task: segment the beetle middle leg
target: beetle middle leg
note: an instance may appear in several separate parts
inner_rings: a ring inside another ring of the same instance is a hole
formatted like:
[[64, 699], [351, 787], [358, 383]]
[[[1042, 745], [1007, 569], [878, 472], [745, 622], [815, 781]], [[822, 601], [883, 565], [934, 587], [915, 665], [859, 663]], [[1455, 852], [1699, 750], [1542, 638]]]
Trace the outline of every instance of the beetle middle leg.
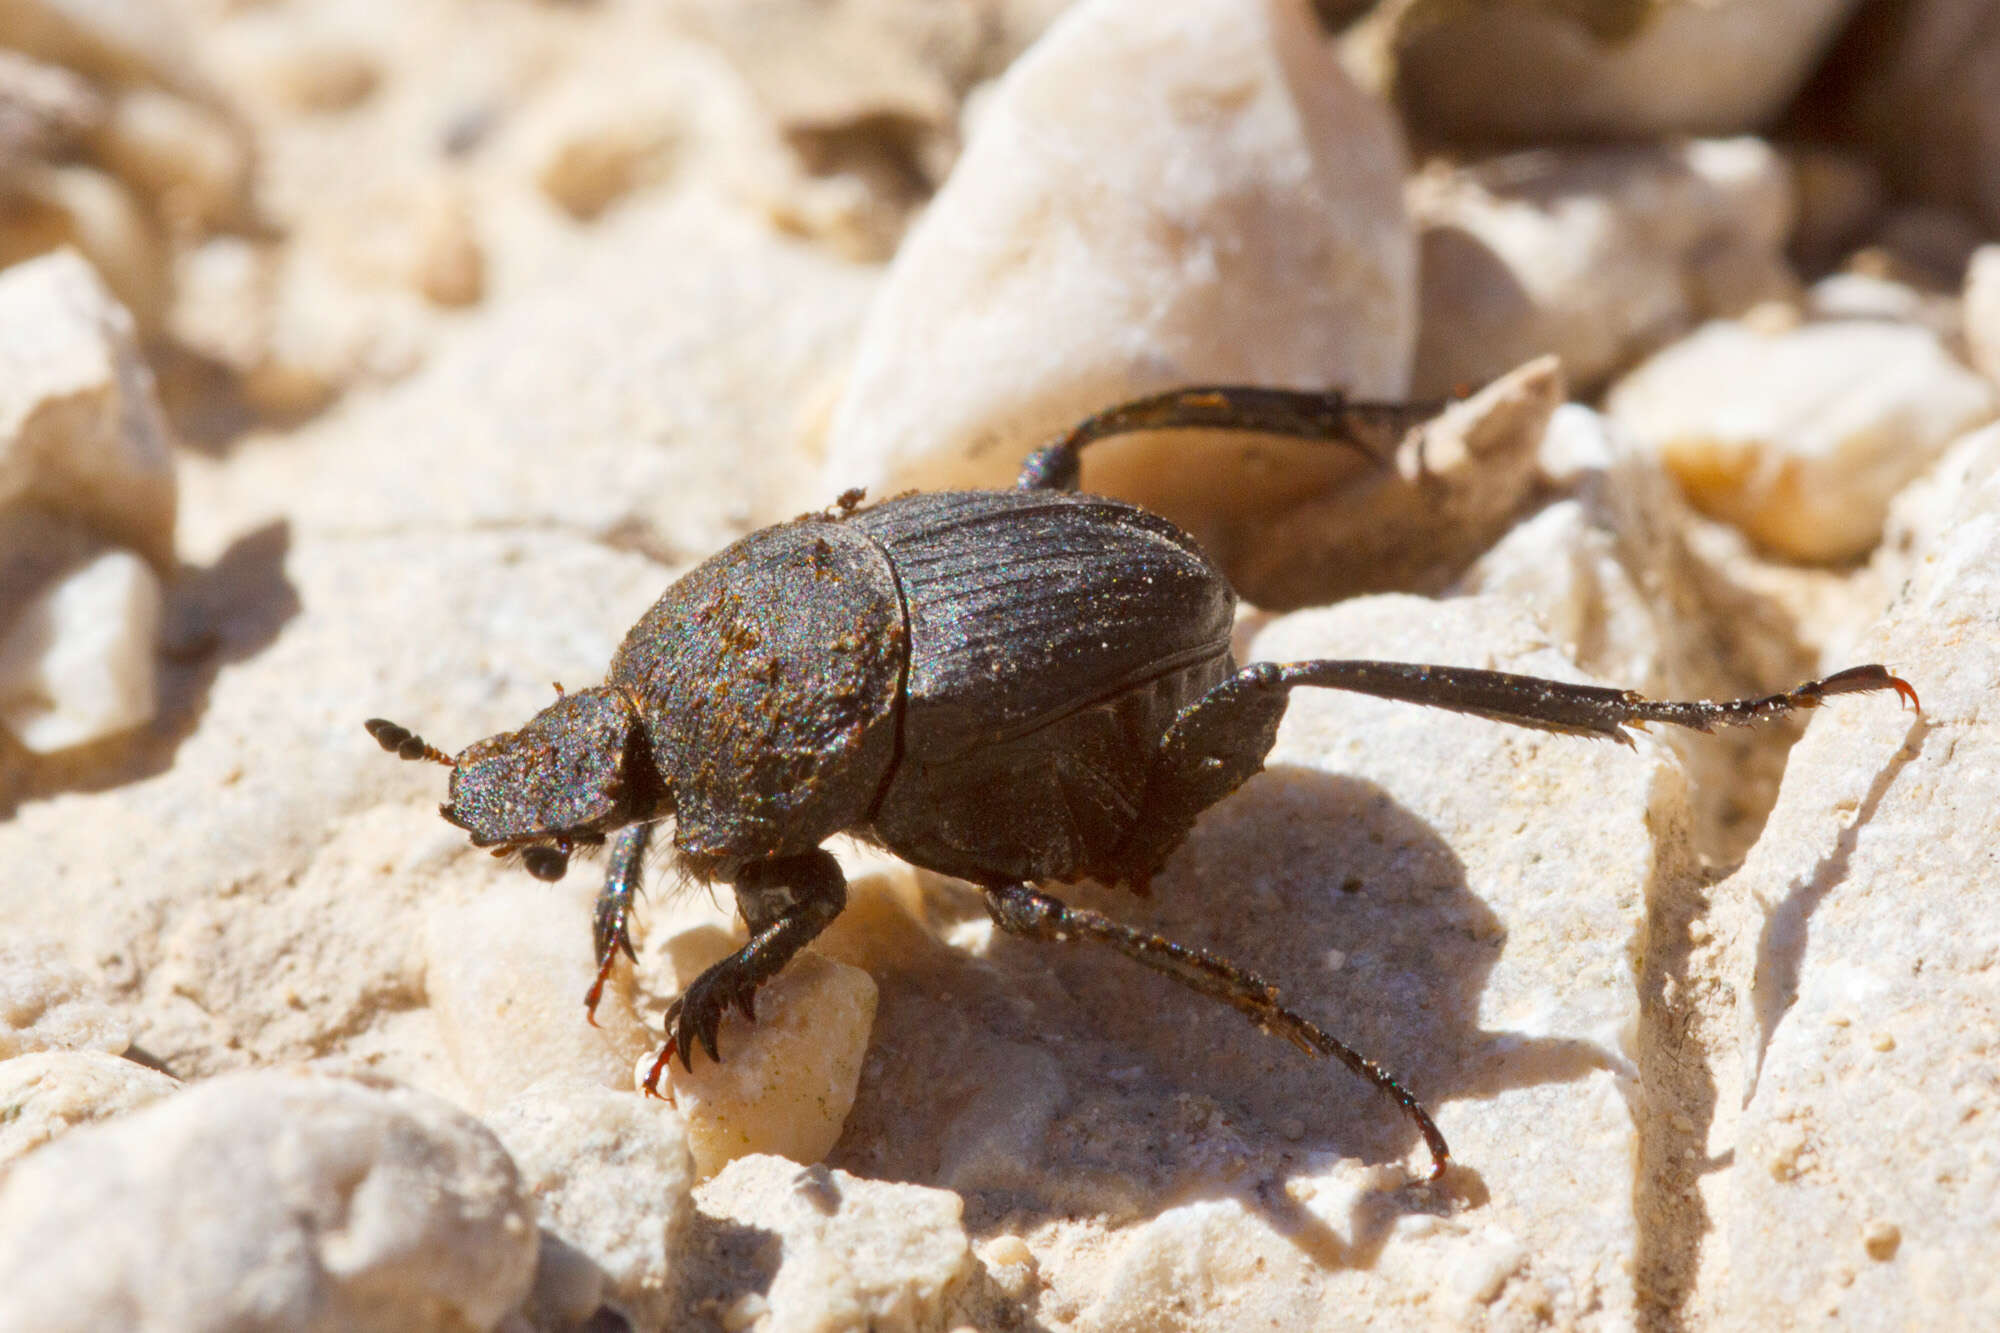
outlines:
[[1060, 942], [1083, 940], [1106, 945], [1204, 995], [1234, 1007], [1265, 1032], [1285, 1038], [1307, 1054], [1333, 1057], [1397, 1101], [1421, 1133], [1434, 1162], [1429, 1179], [1438, 1180], [1450, 1162], [1449, 1148], [1437, 1126], [1413, 1094], [1384, 1069], [1279, 1002], [1279, 988], [1220, 956], [1132, 928], [1091, 910], [1072, 907], [1024, 882], [984, 886], [987, 912], [1002, 930], [1028, 938]]
[[643, 1084], [646, 1093], [657, 1096], [657, 1083], [668, 1062], [678, 1053], [684, 1068], [691, 1068], [692, 1050], [697, 1042], [712, 1060], [720, 1061], [717, 1032], [724, 1014], [733, 1006], [754, 1022], [754, 993], [829, 925], [846, 904], [846, 881], [834, 857], [822, 849], [803, 854], [750, 863], [738, 871], [732, 885], [750, 934], [749, 942], [699, 975], [670, 1006], [665, 1018], [667, 1037]]

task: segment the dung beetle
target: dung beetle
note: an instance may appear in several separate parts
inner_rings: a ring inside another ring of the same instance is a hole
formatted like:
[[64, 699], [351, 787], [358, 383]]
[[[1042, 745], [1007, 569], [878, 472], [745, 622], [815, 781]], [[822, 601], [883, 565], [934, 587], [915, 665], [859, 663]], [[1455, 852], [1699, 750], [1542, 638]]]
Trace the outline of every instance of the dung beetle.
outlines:
[[823, 842], [844, 832], [880, 845], [912, 864], [976, 884], [997, 927], [1030, 938], [1101, 943], [1235, 1009], [1309, 1053], [1332, 1056], [1396, 1100], [1427, 1142], [1436, 1180], [1450, 1161], [1446, 1141], [1418, 1100], [1387, 1072], [1279, 1001], [1278, 988], [1222, 958], [1069, 906], [1035, 886], [1086, 879], [1144, 890], [1202, 813], [1260, 770], [1295, 686], [1339, 689], [1469, 713], [1529, 728], [1631, 742], [1625, 728], [1660, 722], [1705, 731], [1814, 707], [1831, 695], [1891, 689], [1915, 705], [1915, 691], [1880, 665], [1853, 667], [1775, 695], [1730, 701], [1654, 701], [1628, 691], [1469, 668], [1346, 660], [1236, 665], [1230, 652], [1235, 590], [1187, 533], [1135, 505], [1075, 492], [1082, 449], [1102, 437], [1140, 429], [1221, 428], [1338, 443], [1369, 452], [1435, 413], [1435, 405], [1354, 403], [1337, 394], [1223, 386], [1175, 390], [1102, 411], [1028, 458], [1015, 490], [908, 493], [865, 508], [852, 491], [833, 509], [753, 532], [676, 581], [626, 635], [602, 685], [563, 694], [526, 724], [449, 756], [383, 718], [365, 724], [385, 750], [453, 768], [444, 818], [545, 881], [560, 878], [575, 847], [612, 843], [593, 928], [599, 971], [585, 1002], [591, 1014], [620, 951], [631, 957], [630, 916], [647, 845], [658, 822], [673, 817], [672, 851], [691, 878], [731, 885], [750, 940], [699, 976], [667, 1010], [665, 1041], [644, 1084], [649, 1093], [676, 1052], [687, 1066], [696, 1043], [718, 1060], [717, 1027], [730, 1006], [754, 1020], [754, 994], [843, 910], [846, 881]]

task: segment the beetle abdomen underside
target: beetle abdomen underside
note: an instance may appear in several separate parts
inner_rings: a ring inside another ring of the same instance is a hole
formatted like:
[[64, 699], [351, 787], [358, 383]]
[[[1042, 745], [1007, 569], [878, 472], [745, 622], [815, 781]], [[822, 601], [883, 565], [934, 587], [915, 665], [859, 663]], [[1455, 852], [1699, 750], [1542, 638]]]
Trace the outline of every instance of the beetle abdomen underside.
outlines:
[[915, 864], [974, 878], [1062, 879], [1106, 874], [1129, 833], [1160, 737], [1180, 710], [1228, 673], [1234, 593], [1188, 535], [1154, 515], [1102, 497], [1020, 492], [962, 492], [910, 496], [864, 512], [852, 521], [883, 544], [900, 579], [910, 632], [909, 668], [902, 712], [902, 755], [873, 822], [883, 843]]

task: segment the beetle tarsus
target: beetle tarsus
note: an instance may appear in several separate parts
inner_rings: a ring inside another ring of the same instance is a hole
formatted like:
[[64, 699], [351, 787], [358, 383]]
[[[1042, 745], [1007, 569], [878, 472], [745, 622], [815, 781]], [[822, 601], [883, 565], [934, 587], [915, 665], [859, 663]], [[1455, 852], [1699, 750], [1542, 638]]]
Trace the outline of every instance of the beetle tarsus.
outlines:
[[600, 1027], [595, 1017], [595, 1010], [600, 1002], [616, 957], [615, 953], [600, 960], [594, 979], [585, 996], [587, 1022], [593, 1027]]
[[664, 1096], [659, 1090], [658, 1085], [664, 1071], [677, 1052], [677, 1043], [670, 1034], [659, 1051], [642, 1084], [642, 1092], [645, 1096], [665, 1100]]
[[699, 975], [670, 1006], [665, 1017], [665, 1026], [677, 1046], [684, 1069], [692, 1070], [692, 1052], [697, 1043], [712, 1061], [720, 1063], [719, 1030], [724, 1016], [733, 1006], [754, 1022], [753, 994], [756, 988], [780, 969], [788, 958], [773, 961], [769, 953], [753, 953], [763, 936]]
[[1916, 691], [1907, 681], [1892, 674], [1882, 664], [1868, 664], [1839, 671], [1816, 683], [1818, 697], [1825, 697], [1840, 694], [1875, 691], [1885, 688], [1896, 690], [1900, 701], [1921, 712], [1921, 704]]
[[654, 1066], [654, 1078], [676, 1050], [685, 1070], [692, 1071], [692, 1053], [697, 1045], [719, 1064], [719, 1027], [731, 1006], [755, 1022], [755, 991], [776, 974], [838, 915], [846, 903], [845, 879], [830, 852], [818, 851], [752, 863], [738, 870], [734, 884], [740, 910], [753, 935], [746, 944], [699, 975], [669, 1007], [664, 1022], [668, 1044]]
[[1428, 1180], [1440, 1179], [1450, 1160], [1449, 1146], [1425, 1108], [1392, 1074], [1279, 1002], [1279, 988], [1220, 956], [1127, 926], [1088, 909], [1074, 908], [1026, 883], [985, 885], [987, 912], [1002, 930], [1027, 938], [1064, 942], [1079, 939], [1104, 944], [1204, 995], [1231, 1005], [1265, 1032], [1286, 1038], [1305, 1053], [1332, 1057], [1394, 1099], [1417, 1128], [1434, 1162]]

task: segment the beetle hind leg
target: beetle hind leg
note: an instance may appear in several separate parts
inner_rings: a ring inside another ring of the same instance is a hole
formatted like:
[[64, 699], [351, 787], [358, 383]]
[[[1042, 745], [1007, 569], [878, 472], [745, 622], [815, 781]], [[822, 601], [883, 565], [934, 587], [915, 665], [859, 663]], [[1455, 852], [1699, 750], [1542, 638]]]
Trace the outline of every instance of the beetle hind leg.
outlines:
[[1337, 689], [1461, 712], [1538, 730], [1632, 742], [1629, 730], [1660, 722], [1708, 733], [1719, 726], [1746, 725], [1816, 707], [1836, 695], [1894, 690], [1905, 703], [1919, 704], [1914, 688], [1879, 664], [1852, 667], [1772, 695], [1724, 701], [1656, 701], [1631, 691], [1479, 669], [1359, 660], [1313, 660], [1290, 663], [1259, 662], [1241, 669], [1182, 710], [1160, 742], [1137, 818], [1109, 866], [1092, 868], [1104, 879], [1135, 881], [1157, 870], [1185, 837], [1198, 815], [1260, 771], [1273, 744], [1292, 689], [1302, 686]]
[[1279, 988], [1224, 958], [1122, 924], [1089, 909], [1074, 908], [1024, 882], [983, 887], [988, 913], [1002, 930], [1022, 937], [1055, 942], [1087, 941], [1107, 945], [1137, 962], [1240, 1011], [1264, 1032], [1285, 1038], [1307, 1054], [1333, 1058], [1395, 1100], [1422, 1135], [1434, 1163], [1429, 1179], [1438, 1180], [1450, 1161], [1449, 1149], [1437, 1126], [1418, 1100], [1393, 1075], [1279, 1002]]
[[1025, 460], [1015, 488], [1023, 490], [1075, 490], [1079, 483], [1081, 450], [1097, 440], [1141, 430], [1206, 429], [1261, 433], [1343, 445], [1383, 464], [1408, 430], [1436, 416], [1447, 405], [1443, 400], [1412, 403], [1356, 402], [1337, 391], [1290, 390], [1256, 386], [1209, 385], [1176, 389], [1119, 404], [1088, 417], [1059, 439], [1036, 450]]
[[1286, 664], [1260, 663], [1248, 667], [1219, 689], [1243, 682], [1246, 689], [1282, 693], [1300, 685], [1344, 690], [1451, 710], [1545, 731], [1608, 738], [1630, 745], [1629, 730], [1659, 722], [1708, 733], [1719, 726], [1746, 725], [1819, 706], [1825, 699], [1842, 694], [1892, 690], [1911, 706], [1919, 705], [1914, 688], [1879, 664], [1852, 667], [1779, 693], [1735, 700], [1653, 700], [1632, 691], [1479, 669], [1365, 661], [1318, 660]]
[[751, 938], [743, 947], [701, 973], [670, 1006], [665, 1018], [666, 1039], [643, 1084], [646, 1094], [657, 1095], [657, 1081], [676, 1054], [689, 1070], [696, 1044], [719, 1063], [719, 1025], [731, 1007], [755, 1021], [754, 992], [774, 976], [839, 914], [846, 902], [846, 881], [835, 859], [822, 849], [803, 854], [750, 863], [735, 878], [733, 886]]

